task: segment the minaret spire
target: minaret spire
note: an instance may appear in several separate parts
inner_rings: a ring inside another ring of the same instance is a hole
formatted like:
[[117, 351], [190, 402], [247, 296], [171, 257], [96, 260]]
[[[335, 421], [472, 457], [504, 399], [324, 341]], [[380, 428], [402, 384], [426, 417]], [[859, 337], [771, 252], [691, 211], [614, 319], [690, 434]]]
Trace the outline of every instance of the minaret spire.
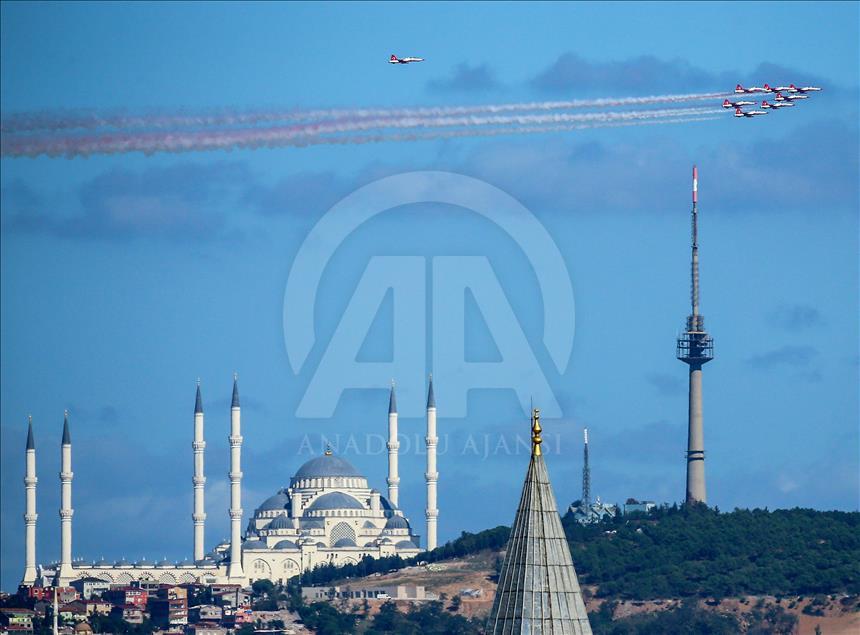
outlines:
[[35, 446], [32, 421], [32, 416], [28, 416], [28, 431], [26, 447], [26, 465], [24, 482], [25, 486], [26, 504], [24, 517], [25, 523], [25, 569], [21, 585], [31, 586], [35, 584], [37, 574], [36, 567], [36, 523], [38, 516], [36, 512], [36, 488], [37, 484]]
[[496, 596], [488, 618], [486, 633], [493, 635], [520, 635], [540, 633], [562, 633], [574, 635], [591, 635], [591, 628], [556, 504], [542, 450], [542, 432], [539, 409], [533, 409], [531, 420], [532, 450], [519, 505], [516, 512], [499, 577]]
[[243, 511], [241, 505], [241, 482], [242, 478], [241, 463], [241, 448], [243, 439], [241, 435], [241, 415], [239, 402], [238, 381], [238, 375], [234, 372], [234, 377], [231, 410], [231, 429], [229, 439], [231, 455], [229, 478], [231, 486], [231, 500], [229, 514], [231, 522], [230, 558], [229, 562], [228, 575], [229, 580], [244, 579], [241, 544], [241, 524]]
[[388, 475], [387, 479], [388, 491], [388, 498], [390, 502], [394, 507], [398, 507], [399, 503], [399, 484], [400, 480], [399, 476], [398, 455], [399, 448], [398, 433], [398, 416], [394, 380], [392, 379], [390, 390], [388, 421], [388, 441], [386, 445], [388, 452]]
[[437, 460], [437, 449], [438, 441], [436, 423], [437, 412], [432, 377], [431, 373], [429, 381], [426, 415], [427, 419], [426, 450], [426, 470], [425, 475], [427, 494], [427, 506], [425, 511], [427, 527], [427, 551], [437, 548], [437, 532], [438, 516], [437, 485], [438, 481]]
[[706, 489], [705, 484], [702, 391], [702, 366], [713, 359], [713, 340], [705, 330], [704, 318], [699, 311], [699, 260], [697, 195], [698, 177], [697, 167], [693, 166], [691, 253], [691, 314], [687, 317], [686, 330], [677, 340], [677, 358], [689, 365], [688, 439], [686, 492], [685, 499], [686, 503], [706, 502]]
[[589, 518], [591, 513], [590, 508], [590, 472], [589, 459], [588, 436], [588, 430], [586, 427], [583, 431], [584, 439], [584, 459], [582, 475], [582, 507]]
[[204, 453], [206, 445], [204, 438], [204, 416], [200, 382], [198, 378], [195, 402], [193, 438], [192, 444], [193, 454], [193, 475], [192, 480], [194, 497], [192, 517], [193, 523], [193, 551], [194, 561], [203, 560], [205, 551], [205, 488]]
[[63, 433], [61, 447], [61, 470], [60, 474], [61, 488], [61, 507], [59, 513], [61, 520], [61, 554], [60, 565], [56, 575], [55, 586], [66, 586], [74, 577], [72, 561], [72, 519], [74, 511], [72, 507], [72, 453], [68, 410], [65, 410], [64, 417]]

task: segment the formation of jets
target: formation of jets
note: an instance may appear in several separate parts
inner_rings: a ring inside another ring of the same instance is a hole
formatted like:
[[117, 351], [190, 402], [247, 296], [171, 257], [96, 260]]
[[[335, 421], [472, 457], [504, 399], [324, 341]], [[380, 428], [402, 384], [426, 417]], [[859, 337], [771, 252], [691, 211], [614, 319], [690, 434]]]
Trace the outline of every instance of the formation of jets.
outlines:
[[391, 54], [389, 61], [390, 64], [407, 64], [415, 62], [420, 62], [424, 61], [424, 58], [416, 57], [407, 57], [399, 58], [395, 55]]
[[766, 83], [762, 86], [745, 87], [740, 84], [736, 85], [734, 92], [739, 95], [772, 94], [772, 101], [763, 100], [760, 105], [762, 110], [743, 110], [743, 106], [758, 106], [758, 101], [739, 100], [733, 101], [726, 98], [721, 106], [727, 109], [731, 108], [735, 109], [734, 117], [739, 118], [752, 118], [756, 116], [765, 115], [770, 111], [795, 106], [796, 101], [810, 98], [809, 93], [821, 91], [821, 87], [809, 86], [798, 87], [793, 84], [786, 86], [771, 86]]

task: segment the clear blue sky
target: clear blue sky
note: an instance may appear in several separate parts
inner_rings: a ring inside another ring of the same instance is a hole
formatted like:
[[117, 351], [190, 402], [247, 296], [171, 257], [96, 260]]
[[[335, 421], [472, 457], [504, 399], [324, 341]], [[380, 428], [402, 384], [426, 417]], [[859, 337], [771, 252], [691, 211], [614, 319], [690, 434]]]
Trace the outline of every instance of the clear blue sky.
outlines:
[[[612, 502], [637, 497], [671, 502], [683, 498], [686, 401], [686, 368], [674, 358], [674, 340], [688, 311], [688, 183], [691, 163], [701, 167], [703, 309], [718, 352], [704, 374], [709, 501], [721, 508], [762, 506], [858, 509], [858, 82], [860, 14], [857, 3], [345, 4], [47, 4], [3, 2], [0, 101], [4, 113], [60, 109], [159, 110], [280, 107], [343, 107], [480, 103], [637, 94], [638, 76], [660, 93], [731, 89], [734, 83], [821, 82], [826, 90], [796, 109], [752, 121], [723, 121], [521, 137], [145, 156], [121, 155], [83, 159], [2, 159], [2, 467], [2, 589], [14, 588], [23, 568], [23, 453], [28, 412], [34, 416], [39, 466], [38, 559], [47, 562], [59, 556], [58, 479], [62, 410], [73, 411], [75, 555], [85, 558], [183, 558], [191, 552], [191, 415], [195, 379], [201, 376], [207, 409], [208, 541], [227, 536], [227, 413], [231, 373], [240, 372], [244, 409], [246, 514], [287, 481], [306, 456], [297, 454], [303, 435], [385, 433], [384, 392], [347, 393], [330, 420], [298, 418], [295, 413], [309, 376], [292, 374], [280, 329], [284, 286], [297, 249], [316, 221], [337, 199], [380, 176], [427, 168], [476, 176], [518, 198], [547, 227], [567, 263], [576, 299], [576, 333], [570, 366], [560, 375], [544, 353], [538, 355], [564, 413], [544, 427], [561, 435], [561, 452], [548, 458], [556, 494], [562, 506], [579, 497], [581, 427], [592, 430], [593, 492]], [[467, 212], [427, 208], [392, 212], [372, 221], [339, 256], [342, 270], [362, 271], [371, 254], [481, 254], [489, 256], [531, 342], [540, 345], [543, 319], [524, 256]], [[440, 458], [440, 538], [511, 521], [525, 467], [524, 456], [481, 457], [452, 451]], [[441, 430], [460, 448], [466, 435], [511, 434], [524, 424], [511, 391], [477, 391], [464, 418], [445, 417], [445, 394], [438, 394]], [[409, 453], [403, 459], [402, 505], [423, 534], [423, 457]], [[316, 311], [325, 324], [350, 298], [356, 280], [327, 280]], [[346, 453], [378, 488], [384, 487], [384, 457]], [[390, 53], [426, 56], [424, 64], [396, 68], [385, 63]], [[383, 319], [369, 346], [384, 348], [390, 323]], [[420, 418], [401, 424], [409, 434], [423, 434]], [[115, 214], [125, 206], [142, 212], [131, 217]], [[487, 244], [472, 244], [471, 235], [489, 236]]]

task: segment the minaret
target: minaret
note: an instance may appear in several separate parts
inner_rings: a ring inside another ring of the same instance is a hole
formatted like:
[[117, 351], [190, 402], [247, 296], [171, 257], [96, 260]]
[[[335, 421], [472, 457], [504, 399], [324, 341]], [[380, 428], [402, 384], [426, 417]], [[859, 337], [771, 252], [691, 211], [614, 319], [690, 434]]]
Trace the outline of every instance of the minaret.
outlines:
[[583, 431], [584, 435], [584, 461], [582, 475], [582, 499], [581, 504], [586, 514], [590, 515], [590, 472], [589, 461], [588, 438], [588, 431], [586, 427]]
[[74, 512], [72, 508], [72, 481], [73, 477], [72, 466], [71, 444], [68, 411], [64, 412], [64, 424], [61, 448], [61, 470], [60, 474], [61, 488], [61, 507], [59, 513], [61, 520], [61, 556], [60, 565], [56, 575], [55, 586], [67, 586], [74, 577], [74, 573], [72, 565], [72, 517]]
[[427, 544], [426, 548], [429, 552], [437, 547], [437, 522], [438, 518], [437, 497], [437, 485], [438, 477], [436, 455], [438, 440], [436, 432], [436, 406], [431, 374], [429, 381], [427, 404], [427, 435], [425, 439], [426, 443], [426, 458], [427, 462], [425, 475], [427, 492], [426, 520], [427, 524]]
[[21, 585], [33, 586], [36, 580], [36, 522], [38, 516], [36, 510], [36, 488], [37, 482], [35, 448], [31, 415], [28, 419], [28, 431], [26, 449], [26, 465], [24, 482], [26, 495], [26, 505], [24, 517], [25, 523], [25, 570]]
[[392, 506], [398, 507], [399, 491], [398, 458], [399, 443], [398, 438], [398, 417], [394, 382], [392, 381], [390, 392], [388, 423], [389, 438], [387, 443], [388, 455], [388, 476], [387, 480], [388, 488], [388, 498]]
[[542, 442], [539, 410], [533, 408], [531, 421], [532, 451], [518, 508], [516, 512], [499, 577], [496, 595], [488, 618], [486, 632], [490, 635], [515, 635], [560, 633], [574, 635], [591, 635], [592, 633], [567, 541], [565, 537], [541, 447]]
[[193, 546], [194, 562], [204, 559], [205, 546], [205, 523], [206, 517], [204, 500], [206, 479], [204, 475], [204, 452], [206, 445], [204, 438], [204, 419], [200, 383], [199, 378], [197, 384], [194, 417], [194, 436], [192, 444], [194, 460], [194, 470], [192, 479], [194, 495], [192, 519], [194, 528], [194, 541]]
[[53, 635], [59, 635], [58, 626], [58, 593], [56, 587], [53, 591], [53, 600], [52, 623], [52, 629]]
[[231, 410], [231, 429], [229, 440], [231, 451], [231, 460], [229, 476], [231, 487], [231, 501], [229, 513], [231, 521], [230, 562], [229, 560], [228, 579], [241, 579], [245, 577], [242, 565], [241, 536], [241, 524], [243, 511], [241, 507], [241, 447], [242, 443], [238, 383], [238, 376], [234, 373], [234, 379]]
[[693, 166], [692, 218], [691, 295], [691, 314], [687, 317], [686, 330], [677, 340], [677, 358], [689, 365], [688, 445], [687, 454], [686, 503], [706, 502], [706, 489], [705, 484], [702, 391], [702, 366], [713, 358], [713, 340], [705, 330], [704, 318], [699, 312], [699, 268], [697, 214], [697, 168]]

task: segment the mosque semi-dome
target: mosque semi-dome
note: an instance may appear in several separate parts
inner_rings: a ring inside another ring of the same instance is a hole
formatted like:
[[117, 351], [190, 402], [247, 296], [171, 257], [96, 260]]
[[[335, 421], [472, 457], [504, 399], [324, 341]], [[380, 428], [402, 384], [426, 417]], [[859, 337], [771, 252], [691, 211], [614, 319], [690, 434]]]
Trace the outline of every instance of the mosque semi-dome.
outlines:
[[287, 517], [285, 513], [281, 513], [270, 522], [266, 527], [266, 529], [274, 530], [277, 529], [288, 529], [292, 527], [290, 520]]
[[279, 492], [265, 500], [258, 508], [258, 511], [271, 511], [285, 509], [289, 505], [290, 499], [282, 489]]
[[411, 529], [408, 522], [403, 516], [395, 515], [389, 518], [385, 525], [385, 529]]
[[350, 495], [337, 491], [321, 495], [307, 509], [308, 512], [327, 510], [352, 509], [364, 510], [364, 506], [360, 502]]
[[273, 546], [272, 549], [299, 549], [296, 543], [290, 540], [285, 540], [280, 541]]

